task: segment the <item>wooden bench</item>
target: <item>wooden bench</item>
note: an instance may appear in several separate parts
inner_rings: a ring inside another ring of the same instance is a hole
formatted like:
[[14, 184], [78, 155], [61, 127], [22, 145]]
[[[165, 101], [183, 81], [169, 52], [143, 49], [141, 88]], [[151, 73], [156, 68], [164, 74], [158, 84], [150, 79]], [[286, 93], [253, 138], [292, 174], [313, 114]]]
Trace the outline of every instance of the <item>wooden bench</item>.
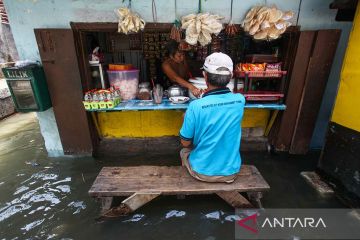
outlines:
[[[181, 195], [210, 194], [215, 193], [229, 204], [235, 208], [243, 208], [262, 207], [260, 200], [263, 191], [268, 191], [270, 188], [255, 166], [247, 165], [243, 165], [239, 174], [234, 183], [208, 183], [199, 181], [190, 176], [185, 167], [179, 166], [147, 166], [125, 167], [103, 167], [89, 191], [89, 195], [101, 201], [102, 205], [102, 215], [106, 217], [114, 217], [129, 214], [153, 199], [160, 195]], [[113, 197], [128, 196], [118, 207], [111, 208]], [[239, 193], [246, 193], [248, 199]]]

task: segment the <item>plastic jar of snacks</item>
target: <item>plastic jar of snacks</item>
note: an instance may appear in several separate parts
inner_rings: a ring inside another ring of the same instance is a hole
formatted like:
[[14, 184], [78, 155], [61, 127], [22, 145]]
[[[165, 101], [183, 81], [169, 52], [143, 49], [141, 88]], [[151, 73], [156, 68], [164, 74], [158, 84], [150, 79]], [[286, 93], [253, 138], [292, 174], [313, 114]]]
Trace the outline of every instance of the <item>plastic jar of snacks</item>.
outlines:
[[120, 95], [122, 99], [123, 100], [131, 100], [136, 98], [138, 91], [139, 74], [139, 70], [135, 69], [131, 70], [115, 71], [107, 70], [110, 86], [120, 90]]

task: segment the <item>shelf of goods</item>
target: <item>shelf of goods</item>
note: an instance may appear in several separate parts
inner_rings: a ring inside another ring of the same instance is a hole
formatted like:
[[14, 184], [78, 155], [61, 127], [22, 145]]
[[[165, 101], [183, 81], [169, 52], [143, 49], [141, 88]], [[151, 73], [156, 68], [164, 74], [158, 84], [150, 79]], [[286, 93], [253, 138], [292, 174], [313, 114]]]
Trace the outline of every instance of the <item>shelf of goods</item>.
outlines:
[[[236, 82], [240, 79], [244, 79], [244, 89], [239, 91], [236, 89], [233, 91], [242, 93], [245, 97], [247, 101], [263, 101], [272, 102], [281, 101], [284, 97], [284, 93], [285, 77], [288, 71], [235, 71], [235, 80]], [[253, 79], [260, 80], [269, 81], [269, 79], [278, 79], [280, 82], [279, 86], [278, 91], [250, 90], [252, 85]], [[234, 83], [235, 87], [238, 84]]]
[[[107, 109], [90, 109], [86, 111], [96, 112], [117, 111], [127, 111], [150, 110], [185, 110], [189, 107], [189, 103], [179, 104], [175, 104], [167, 99], [163, 99], [162, 104], [156, 104], [151, 100], [134, 100], [124, 101], [117, 105], [116, 107]], [[267, 103], [246, 103], [245, 108], [259, 109], [280, 110], [285, 110], [286, 108], [285, 104]]]

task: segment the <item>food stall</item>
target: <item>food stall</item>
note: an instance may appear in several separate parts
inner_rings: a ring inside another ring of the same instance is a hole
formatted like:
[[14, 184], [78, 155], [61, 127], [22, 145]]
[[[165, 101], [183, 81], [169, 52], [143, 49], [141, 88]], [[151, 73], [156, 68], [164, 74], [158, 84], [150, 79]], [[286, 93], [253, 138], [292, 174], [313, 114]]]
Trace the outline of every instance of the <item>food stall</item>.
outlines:
[[[76, 36], [80, 39], [78, 48], [83, 50], [80, 56], [80, 73], [84, 79], [89, 79], [83, 83], [85, 109], [90, 114], [100, 138], [139, 138], [177, 136], [182, 123], [182, 116], [191, 101], [196, 100], [190, 95], [191, 99], [179, 102], [173, 101], [170, 97], [188, 97], [182, 94], [172, 95], [171, 85], [160, 67], [166, 53], [165, 44], [172, 39], [179, 41], [184, 51], [193, 77], [189, 81], [199, 89], [205, 89], [205, 83], [200, 69], [206, 56], [214, 52], [222, 51], [230, 56], [234, 63], [234, 77], [228, 86], [234, 93], [242, 93], [247, 100], [245, 113], [242, 125], [245, 137], [251, 135], [251, 131], [245, 131], [255, 129], [254, 137], [263, 137], [267, 135], [278, 112], [285, 109], [284, 99], [286, 95], [287, 73], [291, 68], [292, 61], [291, 57], [296, 41], [297, 27], [291, 27], [288, 21], [293, 15], [289, 12], [283, 12], [276, 8], [256, 7], [249, 11], [242, 26], [230, 22], [226, 24], [221, 23], [221, 17], [204, 13], [199, 13], [198, 17], [205, 17], [214, 16], [212, 20], [220, 24], [220, 28], [209, 33], [210, 38], [203, 39], [198, 35], [192, 36], [188, 34], [187, 27], [193, 23], [195, 14], [191, 14], [182, 18], [182, 25], [180, 21], [173, 23], [147, 23], [143, 26], [139, 14], [134, 20], [136, 29], [123, 25], [124, 18], [133, 13], [128, 9], [119, 9], [119, 13], [126, 16], [119, 19], [118, 29], [114, 29], [115, 25], [100, 28], [96, 23], [92, 28], [89, 24], [72, 23], [72, 27]], [[156, 102], [152, 93], [155, 86], [160, 86], [164, 92], [161, 102]], [[104, 86], [103, 82], [96, 82], [95, 77], [105, 82], [105, 89], [94, 88], [96, 86]], [[101, 71], [93, 70], [94, 63], [102, 66]], [[257, 19], [262, 19], [256, 24], [252, 23]]]
[[[260, 34], [263, 15], [259, 11], [271, 11], [271, 7], [251, 11], [241, 24], [216, 20], [219, 24], [215, 32], [202, 39], [200, 35], [187, 36], [187, 29], [181, 19], [194, 20], [193, 15], [181, 17], [176, 23], [147, 22], [144, 26], [138, 25], [137, 31], [122, 32], [121, 24], [114, 22], [108, 23], [70, 22], [71, 29], [36, 29], [35, 34], [47, 79], [57, 125], [65, 154], [92, 154], [110, 142], [115, 144], [113, 149], [121, 149], [131, 140], [134, 144], [125, 151], [132, 150], [140, 146], [178, 146], [178, 135], [182, 122], [182, 116], [190, 102], [171, 102], [169, 94], [173, 89], [161, 68], [165, 55], [165, 44], [171, 39], [181, 42], [192, 76], [188, 81], [203, 90], [204, 80], [200, 69], [207, 55], [220, 51], [229, 55], [234, 63], [234, 77], [228, 86], [233, 92], [245, 94], [247, 101], [242, 127], [243, 148], [248, 140], [252, 142], [252, 150], [265, 149], [269, 133], [276, 118], [286, 108], [285, 101], [287, 95], [288, 79], [291, 75], [300, 31], [298, 26], [289, 26], [280, 23], [281, 30], [273, 33]], [[160, 86], [164, 93], [159, 104], [150, 92], [155, 86]], [[135, 77], [128, 78], [127, 72], [134, 72]], [[261, 146], [253, 144], [255, 140], [261, 142]], [[208, 13], [199, 13], [203, 17], [207, 17]], [[269, 25], [274, 30], [275, 22]], [[268, 25], [264, 24], [263, 28], [267, 29]], [[173, 143], [167, 144], [170, 138]], [[286, 14], [282, 12], [279, 16]]]

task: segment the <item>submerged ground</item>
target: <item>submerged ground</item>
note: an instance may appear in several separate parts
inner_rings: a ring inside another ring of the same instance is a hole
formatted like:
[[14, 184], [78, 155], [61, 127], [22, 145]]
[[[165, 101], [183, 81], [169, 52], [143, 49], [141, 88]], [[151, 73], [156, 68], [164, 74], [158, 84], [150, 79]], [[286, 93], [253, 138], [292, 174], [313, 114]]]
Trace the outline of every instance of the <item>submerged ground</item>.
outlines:
[[[108, 221], [98, 222], [94, 220], [99, 214], [99, 204], [89, 197], [87, 192], [102, 166], [135, 165], [147, 164], [152, 165], [179, 165], [179, 159], [178, 154], [162, 156], [145, 156], [92, 159], [94, 158], [48, 158], [36, 118], [32, 112], [28, 114], [17, 114], [7, 119], [0, 121], [0, 240], [5, 239], [188, 239], [209, 239], [234, 239], [234, 210], [215, 195], [191, 196], [181, 200], [173, 196], [160, 197], [131, 215]], [[272, 155], [262, 152], [242, 154], [243, 162], [256, 165], [271, 187], [271, 191], [264, 196], [263, 201], [264, 208], [334, 208], [345, 207], [334, 197], [322, 197], [306, 183], [300, 175], [300, 171], [307, 171], [316, 169], [318, 153], [312, 153], [306, 156]]]

